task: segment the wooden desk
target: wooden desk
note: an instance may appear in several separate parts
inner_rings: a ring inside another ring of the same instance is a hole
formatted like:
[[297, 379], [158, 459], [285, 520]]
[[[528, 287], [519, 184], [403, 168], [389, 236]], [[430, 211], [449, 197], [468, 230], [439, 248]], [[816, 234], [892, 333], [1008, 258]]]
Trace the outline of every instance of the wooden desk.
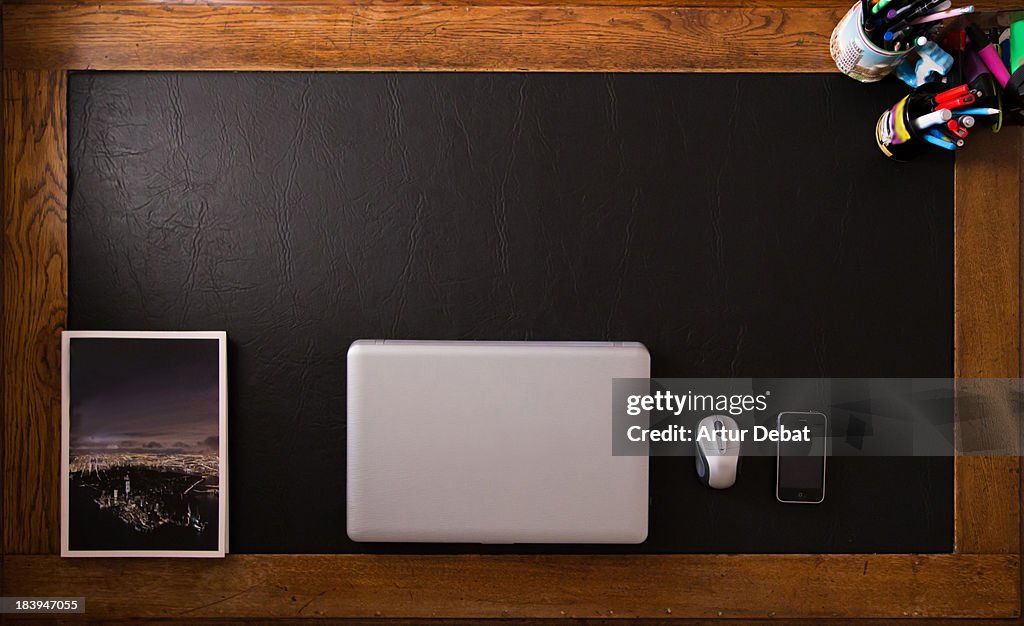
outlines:
[[[65, 324], [67, 296], [67, 194], [66, 91], [68, 69], [382, 70], [757, 71], [832, 71], [826, 39], [847, 5], [806, 1], [680, 5], [658, 1], [607, 1], [601, 4], [453, 3], [428, 5], [404, 3], [153, 3], [117, 0], [109, 3], [20, 2], [4, 4], [3, 379], [3, 595], [86, 595], [90, 618], [234, 618], [275, 616], [496, 618], [641, 617], [652, 618], [1017, 617], [1021, 611], [1020, 459], [959, 457], [956, 463], [955, 553], [936, 555], [396, 556], [370, 555], [234, 555], [222, 561], [66, 560], [58, 559], [59, 334]], [[975, 138], [956, 164], [955, 307], [955, 370], [960, 377], [1020, 377], [1021, 132], [1014, 129]], [[986, 2], [978, 8], [1011, 8], [1012, 3]], [[801, 593], [813, 581], [814, 594]]]

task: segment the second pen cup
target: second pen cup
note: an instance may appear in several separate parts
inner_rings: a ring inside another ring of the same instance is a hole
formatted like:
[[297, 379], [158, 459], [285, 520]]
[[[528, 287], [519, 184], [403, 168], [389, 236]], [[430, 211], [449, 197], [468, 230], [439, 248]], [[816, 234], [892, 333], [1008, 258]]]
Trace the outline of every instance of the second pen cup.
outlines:
[[909, 50], [896, 52], [885, 50], [871, 41], [863, 26], [863, 14], [861, 2], [856, 2], [835, 27], [830, 39], [830, 50], [832, 58], [841, 72], [861, 82], [876, 82], [891, 73], [906, 57]]
[[924, 132], [913, 125], [913, 120], [931, 112], [933, 96], [945, 88], [942, 83], [926, 83], [882, 113], [876, 125], [876, 141], [879, 148], [887, 157], [899, 161], [907, 161], [928, 150], [930, 145], [923, 137]]

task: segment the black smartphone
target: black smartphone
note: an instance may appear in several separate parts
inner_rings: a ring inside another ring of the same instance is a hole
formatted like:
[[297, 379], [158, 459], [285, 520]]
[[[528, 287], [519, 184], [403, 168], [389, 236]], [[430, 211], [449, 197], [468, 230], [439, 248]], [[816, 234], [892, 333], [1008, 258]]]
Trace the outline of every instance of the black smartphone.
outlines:
[[776, 496], [780, 502], [816, 504], [824, 501], [827, 451], [828, 445], [828, 422], [824, 414], [816, 412], [783, 412], [778, 415], [777, 481]]

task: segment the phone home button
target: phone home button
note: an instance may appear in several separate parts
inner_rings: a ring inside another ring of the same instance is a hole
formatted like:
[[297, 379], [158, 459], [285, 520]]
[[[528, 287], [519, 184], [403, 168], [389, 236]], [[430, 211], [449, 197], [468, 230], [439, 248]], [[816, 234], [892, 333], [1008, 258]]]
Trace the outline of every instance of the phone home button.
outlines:
[[803, 492], [798, 492], [797, 495], [797, 497], [802, 499], [806, 497], [806, 494]]

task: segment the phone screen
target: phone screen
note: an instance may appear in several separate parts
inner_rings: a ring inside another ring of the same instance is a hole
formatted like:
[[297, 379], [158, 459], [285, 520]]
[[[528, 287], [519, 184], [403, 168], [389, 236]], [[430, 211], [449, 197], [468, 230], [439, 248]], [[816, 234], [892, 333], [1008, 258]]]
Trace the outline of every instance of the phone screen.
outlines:
[[822, 413], [781, 413], [778, 419], [779, 426], [786, 432], [792, 434], [798, 432], [810, 434], [810, 441], [792, 439], [778, 441], [778, 456], [777, 498], [784, 502], [818, 503], [824, 500], [825, 463], [827, 448], [827, 420]]

